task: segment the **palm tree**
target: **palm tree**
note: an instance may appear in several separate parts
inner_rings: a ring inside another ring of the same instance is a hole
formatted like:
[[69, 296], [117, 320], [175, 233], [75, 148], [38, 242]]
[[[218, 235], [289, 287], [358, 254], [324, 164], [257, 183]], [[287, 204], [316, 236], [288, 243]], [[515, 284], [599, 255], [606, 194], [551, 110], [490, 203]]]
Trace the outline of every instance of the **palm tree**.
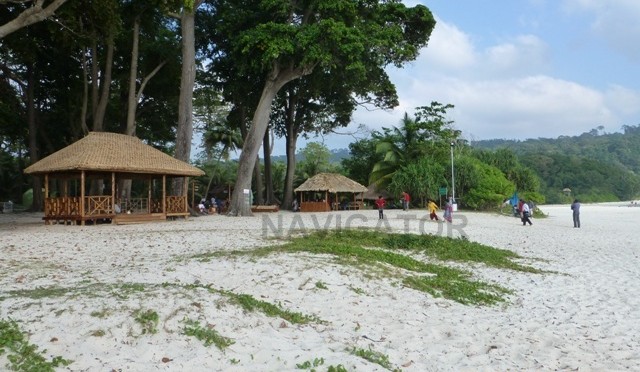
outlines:
[[[214, 164], [219, 164], [222, 159], [229, 161], [230, 153], [239, 149], [242, 145], [242, 137], [239, 129], [231, 127], [222, 123], [215, 123], [213, 126], [206, 129], [203, 135], [203, 139], [206, 151], [210, 159], [212, 158], [214, 154], [218, 156]], [[211, 186], [215, 173], [214, 169], [212, 169], [211, 176], [204, 194], [207, 195]]]
[[419, 139], [417, 123], [405, 113], [401, 123], [401, 127], [391, 127], [393, 129], [383, 128], [384, 133], [376, 135], [381, 139], [376, 146], [376, 153], [384, 155], [383, 159], [375, 164], [370, 176], [369, 182], [374, 184], [378, 187], [384, 187], [390, 183], [395, 173], [404, 166], [416, 155], [417, 145]]

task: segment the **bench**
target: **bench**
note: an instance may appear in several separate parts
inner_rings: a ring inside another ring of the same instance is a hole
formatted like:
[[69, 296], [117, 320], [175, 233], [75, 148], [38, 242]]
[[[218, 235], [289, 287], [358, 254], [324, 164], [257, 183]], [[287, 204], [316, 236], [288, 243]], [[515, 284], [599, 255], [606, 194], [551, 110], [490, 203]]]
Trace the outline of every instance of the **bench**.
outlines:
[[279, 206], [277, 205], [260, 205], [256, 206], [252, 206], [251, 209], [252, 212], [278, 212], [279, 210]]
[[350, 202], [347, 207], [348, 210], [358, 210], [363, 209], [364, 206], [362, 202], [358, 201], [354, 202]]

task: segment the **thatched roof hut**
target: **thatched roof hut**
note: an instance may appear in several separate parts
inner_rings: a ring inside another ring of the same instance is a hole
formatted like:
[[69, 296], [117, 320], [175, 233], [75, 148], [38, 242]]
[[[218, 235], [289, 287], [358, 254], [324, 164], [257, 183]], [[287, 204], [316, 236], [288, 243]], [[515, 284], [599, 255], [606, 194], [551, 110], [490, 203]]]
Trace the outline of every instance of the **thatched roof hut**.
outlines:
[[44, 176], [44, 222], [67, 222], [83, 224], [87, 221], [110, 221], [118, 223], [125, 223], [158, 220], [164, 220], [168, 217], [189, 216], [187, 196], [188, 177], [205, 175], [203, 171], [184, 162], [174, 158], [146, 144], [136, 137], [116, 133], [98, 132], [91, 132], [87, 136], [33, 164], [25, 169], [24, 173]]
[[359, 183], [348, 178], [340, 174], [334, 173], [320, 173], [308, 179], [302, 184], [294, 190], [295, 192], [310, 191], [322, 192], [327, 191], [330, 193], [346, 192], [351, 193], [365, 192], [367, 188]]
[[87, 136], [31, 165], [23, 171], [28, 174], [39, 174], [75, 171], [99, 171], [144, 174], [153, 174], [177, 176], [199, 176], [204, 175], [203, 171], [184, 162], [174, 158], [144, 143], [136, 137], [116, 133], [98, 132], [90, 132]]
[[[355, 194], [364, 192], [368, 189], [359, 183], [339, 174], [333, 173], [320, 173], [307, 180], [293, 191], [299, 192], [303, 195], [301, 199], [300, 206], [300, 211], [323, 211], [336, 210], [340, 208], [338, 200], [338, 193], [346, 193], [353, 194], [353, 201], [346, 208], [353, 209], [360, 209], [362, 206], [362, 202], [356, 202]], [[320, 200], [313, 200], [305, 201], [304, 193], [323, 193], [324, 197]], [[329, 194], [334, 194], [332, 199]]]

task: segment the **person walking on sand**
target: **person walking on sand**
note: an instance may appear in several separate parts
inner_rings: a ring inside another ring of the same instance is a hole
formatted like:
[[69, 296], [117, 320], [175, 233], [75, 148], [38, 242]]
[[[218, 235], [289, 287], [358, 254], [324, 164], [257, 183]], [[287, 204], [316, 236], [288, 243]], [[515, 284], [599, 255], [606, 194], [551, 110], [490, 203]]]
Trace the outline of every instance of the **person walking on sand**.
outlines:
[[532, 223], [530, 219], [531, 210], [529, 204], [523, 201], [522, 208], [522, 217], [521, 219], [524, 227], [527, 224], [525, 223], [529, 223], [529, 225], [532, 225]]
[[436, 212], [438, 209], [438, 207], [432, 199], [429, 199], [427, 205], [428, 210], [430, 214], [430, 220], [434, 220], [439, 221], [439, 219], [436, 213]]
[[574, 228], [580, 228], [580, 202], [576, 198], [571, 205], [571, 209], [573, 212], [573, 218]]
[[383, 219], [384, 218], [383, 213], [386, 202], [382, 195], [379, 195], [378, 199], [375, 202], [375, 204], [378, 209], [379, 215], [379, 219]]
[[452, 222], [452, 218], [453, 206], [452, 198], [449, 198], [446, 203], [445, 206], [444, 210], [443, 219], [450, 223]]
[[401, 198], [403, 207], [403, 211], [407, 211], [409, 209], [410, 197], [408, 193], [404, 191], [403, 191], [401, 195]]

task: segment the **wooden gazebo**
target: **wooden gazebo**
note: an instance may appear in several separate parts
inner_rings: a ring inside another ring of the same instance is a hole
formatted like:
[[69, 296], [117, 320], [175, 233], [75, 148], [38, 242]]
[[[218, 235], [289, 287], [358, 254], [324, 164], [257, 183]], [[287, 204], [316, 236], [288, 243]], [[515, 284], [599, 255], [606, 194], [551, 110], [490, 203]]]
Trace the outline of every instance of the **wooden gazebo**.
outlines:
[[[366, 192], [367, 188], [359, 183], [339, 174], [333, 173], [320, 173], [308, 179], [293, 191], [300, 194], [300, 212], [318, 212], [323, 211], [338, 210], [343, 207], [346, 209], [359, 209], [363, 207], [363, 202], [356, 199], [356, 194]], [[350, 201], [344, 205], [340, 205], [339, 193], [346, 194], [350, 194]]]
[[146, 144], [136, 137], [116, 133], [98, 132], [90, 132], [87, 136], [31, 165], [25, 169], [24, 173], [44, 177], [44, 219], [47, 224], [53, 221], [77, 223], [83, 225], [88, 221], [107, 221], [122, 223], [161, 220], [174, 216], [188, 217], [189, 213], [188, 204], [188, 177], [204, 175], [203, 171], [184, 162], [174, 158]]

